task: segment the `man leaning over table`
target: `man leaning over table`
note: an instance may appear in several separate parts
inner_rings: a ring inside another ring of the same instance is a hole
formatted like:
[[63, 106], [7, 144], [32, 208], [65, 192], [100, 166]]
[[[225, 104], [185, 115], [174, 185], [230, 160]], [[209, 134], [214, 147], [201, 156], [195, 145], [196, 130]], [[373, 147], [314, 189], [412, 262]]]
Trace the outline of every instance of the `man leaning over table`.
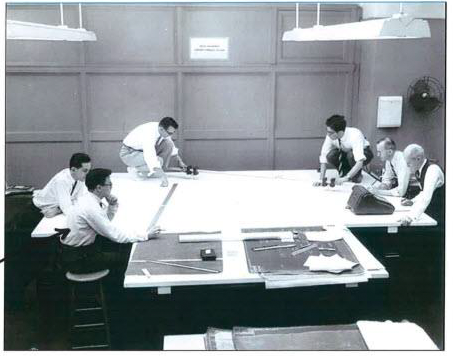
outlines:
[[403, 152], [396, 150], [396, 144], [391, 138], [386, 137], [379, 140], [376, 145], [377, 155], [384, 163], [384, 171], [382, 177], [382, 182], [379, 184], [370, 186], [369, 189], [372, 193], [380, 195], [403, 197], [406, 196], [410, 178], [410, 171], [406, 163]]
[[73, 204], [78, 198], [87, 192], [85, 185], [83, 183], [87, 174], [91, 168], [91, 159], [86, 153], [76, 153], [71, 156], [69, 163], [69, 168], [64, 169], [55, 175], [42, 190], [37, 190], [34, 192], [33, 199], [34, 206], [39, 209], [44, 216], [50, 218], [62, 213], [67, 215]]
[[152, 177], [161, 178], [162, 182], [161, 186], [168, 187], [168, 180], [165, 172], [168, 168], [172, 157], [176, 158], [179, 166], [182, 170], [187, 167], [180, 157], [171, 136], [175, 133], [178, 128], [178, 124], [172, 117], [165, 117], [158, 122], [149, 122], [138, 126], [131, 131], [125, 138], [119, 154], [120, 158], [128, 167], [128, 171], [133, 173], [141, 178]]
[[409, 225], [416, 220], [425, 212], [430, 216], [436, 220], [439, 227], [443, 229], [445, 222], [445, 177], [441, 167], [432, 160], [427, 159], [423, 148], [417, 144], [409, 144], [404, 151], [404, 157], [410, 172], [414, 174], [419, 184], [421, 189], [420, 193], [411, 200], [403, 198], [402, 205], [407, 206], [411, 206], [410, 212], [400, 220], [402, 225]]
[[342, 115], [333, 115], [325, 121], [327, 134], [320, 153], [320, 180], [314, 183], [315, 187], [321, 185], [325, 175], [328, 162], [333, 165], [338, 169], [339, 176], [336, 180], [335, 184], [340, 184], [349, 181], [360, 183], [362, 179], [361, 169], [370, 162], [373, 156], [369, 143], [359, 129], [352, 127], [346, 127], [346, 121]]

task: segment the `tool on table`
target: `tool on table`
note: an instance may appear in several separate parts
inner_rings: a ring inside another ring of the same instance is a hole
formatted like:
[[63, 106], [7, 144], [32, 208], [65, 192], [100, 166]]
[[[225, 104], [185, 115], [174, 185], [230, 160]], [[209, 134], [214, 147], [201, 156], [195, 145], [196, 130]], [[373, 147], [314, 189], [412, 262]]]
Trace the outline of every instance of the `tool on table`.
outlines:
[[186, 167], [186, 174], [190, 175], [194, 175], [195, 176], [199, 174], [199, 167], [195, 166], [192, 166], [190, 165]]
[[337, 250], [334, 248], [318, 247], [318, 250], [321, 251], [331, 251], [335, 252]]
[[331, 178], [330, 183], [330, 187], [335, 187], [335, 178]]
[[216, 270], [198, 267], [191, 266], [174, 263], [165, 262], [158, 260], [148, 260], [147, 262], [158, 264], [171, 266], [173, 267], [184, 268], [189, 269], [202, 271], [212, 273], [220, 273], [220, 271]]
[[148, 230], [155, 226], [158, 220], [163, 212], [171, 197], [177, 187], [178, 183], [174, 183], [171, 188], [161, 205], [158, 211], [153, 218], [149, 226], [148, 225]]
[[322, 185], [323, 187], [327, 186], [327, 177], [324, 177], [322, 181]]
[[317, 244], [310, 244], [307, 246], [305, 246], [292, 252], [291, 255], [294, 256], [295, 256], [302, 253], [310, 250], [317, 247]]
[[275, 245], [256, 247], [252, 248], [253, 251], [262, 251], [275, 249], [286, 248], [290, 248], [298, 246], [295, 244], [288, 244], [286, 245]]
[[200, 252], [201, 259], [204, 261], [215, 261], [217, 257], [214, 249], [210, 248], [206, 249], [201, 249]]

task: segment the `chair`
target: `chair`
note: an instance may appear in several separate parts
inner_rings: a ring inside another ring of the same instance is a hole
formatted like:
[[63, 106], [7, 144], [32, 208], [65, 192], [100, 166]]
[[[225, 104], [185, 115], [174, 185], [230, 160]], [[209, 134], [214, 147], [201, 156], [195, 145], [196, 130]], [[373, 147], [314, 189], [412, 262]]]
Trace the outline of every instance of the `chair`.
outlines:
[[[109, 269], [99, 271], [85, 274], [77, 274], [70, 272], [65, 273], [66, 278], [70, 283], [70, 323], [71, 349], [76, 350], [110, 348], [110, 329], [106, 306], [102, 281], [109, 273]], [[98, 341], [98, 337], [102, 336], [102, 341]], [[84, 288], [86, 293], [81, 293]]]

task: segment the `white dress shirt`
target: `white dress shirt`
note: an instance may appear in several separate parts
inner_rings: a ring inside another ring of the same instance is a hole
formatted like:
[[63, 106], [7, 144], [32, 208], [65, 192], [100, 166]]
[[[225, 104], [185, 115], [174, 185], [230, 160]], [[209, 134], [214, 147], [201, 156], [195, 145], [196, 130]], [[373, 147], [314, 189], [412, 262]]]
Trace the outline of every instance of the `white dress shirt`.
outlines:
[[[408, 216], [413, 220], [418, 219], [425, 211], [431, 202], [432, 196], [435, 190], [443, 185], [445, 181], [444, 175], [440, 167], [436, 164], [431, 164], [428, 168], [426, 172], [424, 183], [424, 188], [417, 196], [412, 199], [413, 203], [414, 203]], [[426, 158], [424, 162], [418, 171], [419, 175], [427, 161]]]
[[385, 169], [384, 173], [382, 177], [382, 183], [388, 184], [390, 187], [393, 178], [398, 178], [398, 186], [392, 189], [383, 192], [383, 194], [388, 193], [388, 195], [401, 197], [405, 195], [407, 190], [410, 178], [410, 171], [404, 158], [403, 152], [399, 151], [395, 151], [393, 156], [390, 161], [385, 161]]
[[133, 231], [125, 231], [119, 228], [111, 221], [113, 218], [118, 208], [118, 205], [113, 205], [105, 204], [109, 207], [100, 207], [101, 199], [93, 193], [89, 192], [79, 199], [71, 210], [67, 218], [68, 227], [70, 231], [67, 237], [61, 242], [67, 245], [76, 247], [89, 245], [94, 243], [97, 234], [101, 235], [115, 242], [122, 243], [142, 241], [148, 240], [146, 232], [140, 233]]
[[[366, 158], [363, 151], [365, 147], [369, 146], [369, 142], [367, 141], [362, 133], [359, 129], [351, 127], [346, 127], [344, 133], [343, 137], [341, 137], [341, 150], [346, 152], [352, 150], [355, 161], [365, 160]], [[327, 134], [322, 147], [320, 157], [319, 156], [320, 163], [327, 163], [327, 155], [331, 150], [335, 148], [340, 149], [340, 143], [338, 139], [332, 140]]]
[[[144, 124], [140, 125], [135, 128], [127, 135], [123, 141], [123, 144], [129, 147], [134, 149], [143, 151], [144, 159], [150, 171], [154, 168], [161, 168], [161, 164], [156, 154], [155, 146], [157, 142], [163, 139], [169, 140], [173, 142], [170, 136], [164, 138], [160, 136], [158, 129], [159, 122], [149, 122]], [[178, 150], [174, 145], [172, 156], [178, 155]]]
[[[49, 218], [57, 215], [63, 212], [63, 214], [68, 215], [69, 211], [72, 207], [74, 202], [81, 196], [87, 193], [87, 189], [84, 182], [74, 180], [70, 173], [70, 169], [66, 168], [55, 175], [47, 184], [43, 189], [34, 191], [33, 198], [33, 202], [36, 207], [40, 209], [44, 216]], [[74, 183], [76, 184], [73, 190]]]

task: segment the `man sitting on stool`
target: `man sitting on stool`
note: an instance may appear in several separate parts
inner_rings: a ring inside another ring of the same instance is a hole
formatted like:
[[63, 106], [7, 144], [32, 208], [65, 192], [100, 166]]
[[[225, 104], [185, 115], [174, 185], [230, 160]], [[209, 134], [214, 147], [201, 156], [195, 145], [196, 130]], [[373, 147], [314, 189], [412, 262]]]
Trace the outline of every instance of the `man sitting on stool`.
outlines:
[[346, 127], [346, 122], [343, 115], [333, 115], [326, 120], [327, 135], [322, 147], [320, 157], [320, 181], [314, 183], [315, 187], [321, 185], [325, 175], [327, 163], [328, 162], [335, 166], [339, 173], [340, 178], [336, 179], [336, 184], [342, 184], [343, 182], [350, 181], [357, 183], [361, 182], [362, 178], [361, 170], [363, 166], [368, 164], [371, 160], [373, 156], [369, 143], [359, 129], [351, 127]]
[[149, 122], [138, 126], [129, 133], [124, 140], [119, 154], [121, 159], [128, 167], [128, 171], [132, 171], [140, 177], [157, 177], [162, 179], [161, 186], [168, 187], [168, 180], [165, 173], [169, 165], [171, 157], [175, 156], [181, 169], [185, 169], [187, 167], [180, 157], [174, 143], [171, 138], [178, 128], [177, 122], [172, 117], [165, 117], [158, 122]]
[[[68, 216], [67, 220], [70, 231], [67, 237], [61, 241], [63, 247], [62, 260], [67, 270], [76, 273], [88, 273], [109, 268], [122, 274], [125, 272], [117, 269], [125, 269], [124, 263], [127, 262], [127, 256], [121, 256], [117, 253], [103, 251], [98, 234], [115, 242], [122, 243], [144, 241], [157, 236], [160, 230], [155, 226], [144, 232], [124, 231], [111, 222], [118, 208], [118, 199], [111, 194], [112, 184], [110, 179], [111, 169], [96, 168], [90, 171], [87, 175], [85, 182], [89, 192], [85, 195], [80, 197]], [[106, 208], [102, 202], [104, 197], [109, 204]]]
[[408, 206], [412, 206], [410, 212], [399, 221], [403, 226], [409, 225], [416, 220], [425, 212], [437, 221], [439, 227], [443, 229], [445, 221], [445, 181], [444, 174], [440, 166], [427, 159], [423, 148], [416, 144], [409, 144], [404, 151], [404, 158], [411, 173], [414, 173], [416, 178], [420, 185], [421, 191], [416, 197], [411, 200], [403, 198], [402, 205]]
[[397, 151], [395, 142], [389, 137], [381, 138], [377, 143], [377, 156], [383, 161], [385, 165], [381, 183], [376, 186], [369, 187], [369, 189], [373, 194], [404, 197], [407, 191], [410, 177], [410, 172], [408, 168], [402, 151]]

